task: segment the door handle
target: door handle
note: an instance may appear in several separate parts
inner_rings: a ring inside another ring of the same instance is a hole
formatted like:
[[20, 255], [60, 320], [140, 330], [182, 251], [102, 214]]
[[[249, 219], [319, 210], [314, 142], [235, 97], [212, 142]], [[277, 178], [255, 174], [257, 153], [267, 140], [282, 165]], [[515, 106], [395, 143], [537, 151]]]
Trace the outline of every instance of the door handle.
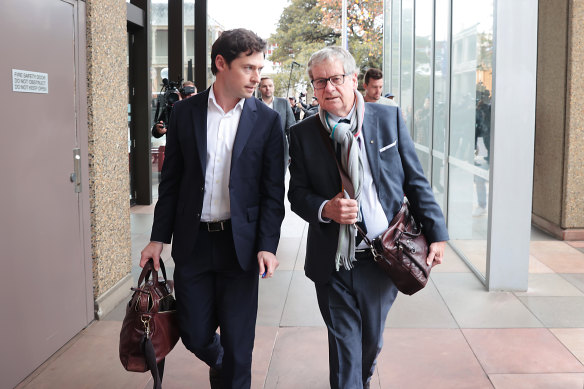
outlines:
[[79, 194], [82, 190], [81, 181], [81, 153], [79, 148], [73, 148], [73, 153], [74, 171], [69, 178], [74, 185], [74, 192]]

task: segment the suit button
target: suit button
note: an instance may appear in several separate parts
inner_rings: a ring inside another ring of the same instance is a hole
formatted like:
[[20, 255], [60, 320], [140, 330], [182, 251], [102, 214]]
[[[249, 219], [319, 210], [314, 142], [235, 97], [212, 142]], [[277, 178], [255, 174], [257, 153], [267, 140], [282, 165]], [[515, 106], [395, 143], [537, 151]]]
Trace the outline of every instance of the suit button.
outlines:
[[202, 187], [200, 188], [201, 192], [204, 192], [204, 187]]
[[200, 213], [198, 213], [196, 214], [197, 218], [200, 218], [201, 214], [200, 216]]

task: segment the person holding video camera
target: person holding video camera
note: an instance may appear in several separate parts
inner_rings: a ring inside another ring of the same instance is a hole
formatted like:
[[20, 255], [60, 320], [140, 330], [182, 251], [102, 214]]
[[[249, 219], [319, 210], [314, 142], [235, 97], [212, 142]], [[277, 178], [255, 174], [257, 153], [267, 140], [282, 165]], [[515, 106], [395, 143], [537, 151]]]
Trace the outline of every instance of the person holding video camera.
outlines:
[[300, 121], [300, 115], [302, 111], [301, 110], [297, 105], [296, 98], [291, 96], [289, 98], [288, 96], [290, 106], [294, 116], [296, 122]]
[[169, 84], [163, 80], [163, 88], [169, 85], [164, 95], [165, 103], [165, 107], [158, 117], [157, 121], [152, 128], [152, 137], [159, 138], [165, 134], [167, 130], [166, 126], [172, 109], [173, 104], [177, 101], [188, 98], [195, 95], [197, 93], [197, 89], [192, 81], [185, 81], [179, 90], [175, 86]]
[[305, 119], [318, 113], [319, 111], [319, 104], [318, 100], [316, 96], [312, 96], [312, 101], [310, 105], [304, 104], [301, 100], [300, 103], [300, 107], [304, 113], [304, 119]]

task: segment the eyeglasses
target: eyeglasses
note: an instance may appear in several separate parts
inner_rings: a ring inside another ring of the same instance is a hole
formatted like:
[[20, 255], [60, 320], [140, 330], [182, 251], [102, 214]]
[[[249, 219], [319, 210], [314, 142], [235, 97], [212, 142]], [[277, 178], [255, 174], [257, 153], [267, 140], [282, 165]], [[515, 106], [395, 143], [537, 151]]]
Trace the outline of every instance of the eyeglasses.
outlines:
[[349, 74], [343, 74], [341, 75], [335, 75], [328, 78], [323, 78], [311, 80], [314, 89], [318, 90], [326, 88], [327, 82], [330, 82], [334, 86], [338, 86], [344, 84], [345, 78], [345, 77], [351, 75]]

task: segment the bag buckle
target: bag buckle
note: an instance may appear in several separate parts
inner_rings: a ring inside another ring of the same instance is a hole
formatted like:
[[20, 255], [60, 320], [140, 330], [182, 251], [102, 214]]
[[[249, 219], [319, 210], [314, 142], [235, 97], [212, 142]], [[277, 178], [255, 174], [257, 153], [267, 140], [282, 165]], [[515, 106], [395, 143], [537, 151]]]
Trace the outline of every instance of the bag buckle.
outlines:
[[141, 322], [143, 323], [146, 337], [149, 338], [150, 336], [150, 323], [151, 317], [146, 315], [142, 315], [141, 318]]
[[370, 246], [371, 251], [373, 255], [373, 258], [375, 262], [379, 262], [379, 259], [381, 256], [377, 251], [372, 243]]

